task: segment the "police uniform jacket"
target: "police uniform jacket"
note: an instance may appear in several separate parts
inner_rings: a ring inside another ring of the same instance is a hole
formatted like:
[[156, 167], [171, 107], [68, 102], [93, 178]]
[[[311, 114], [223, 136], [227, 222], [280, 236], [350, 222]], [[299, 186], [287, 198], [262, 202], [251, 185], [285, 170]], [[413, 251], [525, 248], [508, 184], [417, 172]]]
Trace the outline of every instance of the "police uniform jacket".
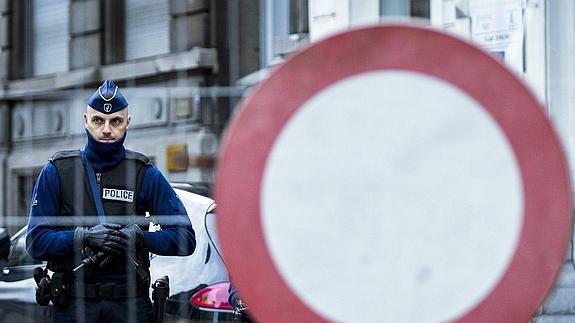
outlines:
[[56, 153], [50, 161], [43, 168], [34, 187], [27, 234], [27, 250], [33, 258], [46, 261], [52, 266], [70, 269], [75, 261], [74, 252], [74, 230], [78, 225], [71, 221], [64, 221], [67, 217], [82, 216], [86, 219], [92, 218], [91, 226], [103, 221], [99, 219], [94, 205], [86, 172], [80, 159], [87, 158], [92, 162], [106, 216], [125, 216], [134, 217], [142, 222], [145, 213], [149, 212], [161, 226], [161, 230], [154, 232], [147, 232], [147, 228], [143, 228], [145, 245], [148, 251], [160, 255], [182, 256], [191, 254], [195, 248], [195, 235], [184, 207], [169, 183], [155, 166], [151, 165], [145, 156], [124, 149], [123, 144], [125, 137], [113, 144], [100, 144], [87, 132], [88, 142], [82, 151], [69, 151]]

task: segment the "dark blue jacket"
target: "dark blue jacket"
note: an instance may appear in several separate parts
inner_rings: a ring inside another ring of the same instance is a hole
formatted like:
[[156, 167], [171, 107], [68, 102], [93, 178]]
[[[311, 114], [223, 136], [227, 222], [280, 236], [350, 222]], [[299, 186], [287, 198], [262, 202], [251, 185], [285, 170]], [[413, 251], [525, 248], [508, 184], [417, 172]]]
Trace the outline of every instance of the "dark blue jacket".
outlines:
[[[148, 251], [160, 255], [168, 255], [181, 256], [190, 255], [195, 250], [195, 233], [182, 203], [166, 179], [155, 166], [150, 165], [146, 170], [136, 202], [136, 207], [139, 213], [149, 212], [161, 226], [162, 230], [154, 232], [144, 232], [144, 237]], [[60, 178], [57, 169], [52, 163], [47, 163], [41, 171], [34, 188], [30, 210], [27, 237], [27, 250], [32, 257], [39, 260], [52, 261], [57, 261], [70, 256], [72, 252], [74, 230], [58, 230], [58, 224], [55, 220], [59, 214]], [[89, 144], [85, 149], [90, 150]]]

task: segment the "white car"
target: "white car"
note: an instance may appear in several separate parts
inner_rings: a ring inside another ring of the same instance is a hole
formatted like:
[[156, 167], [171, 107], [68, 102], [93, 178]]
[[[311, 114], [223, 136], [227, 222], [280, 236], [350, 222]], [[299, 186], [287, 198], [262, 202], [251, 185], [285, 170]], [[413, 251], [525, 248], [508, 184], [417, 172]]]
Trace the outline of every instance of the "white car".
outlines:
[[[228, 273], [219, 252], [215, 227], [215, 203], [212, 199], [192, 192], [196, 191], [192, 185], [186, 184], [173, 184], [174, 188], [184, 205], [191, 221], [196, 235], [196, 250], [192, 255], [184, 257], [151, 255], [150, 262], [151, 283], [155, 282], [159, 277], [168, 276], [170, 284], [170, 297], [166, 303], [167, 318], [172, 317], [189, 318], [198, 316], [199, 309], [191, 304], [190, 299], [194, 294], [209, 285], [229, 281]], [[35, 301], [35, 294], [36, 284], [32, 276], [35, 268], [46, 264], [35, 260], [27, 254], [25, 246], [26, 226], [10, 238], [10, 250], [8, 258], [2, 266], [2, 271], [0, 275], [0, 322], [34, 322], [49, 321], [51, 306], [38, 306]], [[233, 312], [228, 307], [214, 312], [225, 313]]]

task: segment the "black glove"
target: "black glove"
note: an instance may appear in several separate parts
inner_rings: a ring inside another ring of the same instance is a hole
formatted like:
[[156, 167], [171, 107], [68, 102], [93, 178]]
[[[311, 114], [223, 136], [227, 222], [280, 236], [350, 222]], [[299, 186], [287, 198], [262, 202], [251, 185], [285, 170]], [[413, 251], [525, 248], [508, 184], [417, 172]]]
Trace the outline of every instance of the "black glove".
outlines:
[[88, 247], [95, 252], [101, 251], [107, 254], [120, 256], [124, 254], [126, 250], [128, 242], [127, 236], [122, 232], [120, 230], [121, 226], [116, 224], [101, 224], [88, 228], [80, 227], [76, 229], [75, 235], [75, 239], [83, 241], [85, 246]]
[[129, 248], [134, 248], [129, 252], [136, 252], [141, 248], [145, 247], [144, 237], [143, 232], [137, 224], [132, 223], [119, 230], [121, 231], [127, 238]]
[[131, 262], [134, 268], [142, 280], [148, 282], [145, 284], [149, 284], [149, 261], [147, 251], [145, 244], [143, 232], [137, 224], [132, 223], [126, 226], [119, 231], [123, 232], [128, 238], [128, 254], [127, 252], [128, 261]]
[[84, 275], [90, 276], [96, 268], [100, 268], [105, 259], [113, 257], [111, 256], [107, 256], [104, 252], [100, 251], [98, 253], [94, 253], [89, 247], [85, 247], [82, 251], [82, 259], [83, 268], [78, 267], [74, 271], [80, 270], [84, 271]]

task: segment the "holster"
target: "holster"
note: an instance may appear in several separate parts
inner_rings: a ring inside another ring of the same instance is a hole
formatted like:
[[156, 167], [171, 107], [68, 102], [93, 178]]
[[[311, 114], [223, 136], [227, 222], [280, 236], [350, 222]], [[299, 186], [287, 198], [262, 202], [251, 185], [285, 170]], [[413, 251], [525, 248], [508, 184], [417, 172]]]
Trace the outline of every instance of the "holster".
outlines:
[[37, 284], [35, 295], [36, 302], [41, 306], [48, 306], [51, 299], [51, 280], [47, 272], [44, 268], [39, 267], [35, 269], [34, 278]]
[[52, 301], [55, 306], [66, 307], [71, 303], [70, 290], [71, 287], [69, 283], [69, 273], [63, 272], [57, 272], [53, 273], [51, 281], [51, 287]]

